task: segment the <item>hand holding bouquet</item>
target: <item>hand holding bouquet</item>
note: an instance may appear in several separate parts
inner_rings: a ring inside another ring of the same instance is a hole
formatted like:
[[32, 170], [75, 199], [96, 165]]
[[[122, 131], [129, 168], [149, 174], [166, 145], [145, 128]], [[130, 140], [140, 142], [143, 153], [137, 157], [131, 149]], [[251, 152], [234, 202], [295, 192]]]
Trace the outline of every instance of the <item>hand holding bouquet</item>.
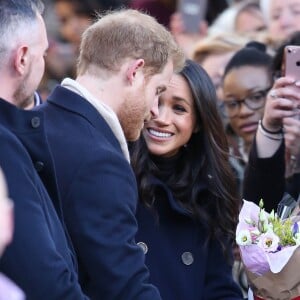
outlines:
[[244, 200], [243, 206], [239, 216], [239, 223], [237, 227], [236, 238], [237, 243], [240, 249], [242, 259], [245, 266], [249, 284], [257, 299], [276, 299], [281, 300], [286, 299], [298, 299], [295, 297], [300, 296], [300, 274], [299, 270], [300, 264], [300, 235], [299, 229], [300, 223], [300, 217], [295, 217], [282, 220], [273, 212], [269, 213], [265, 212], [262, 200], [259, 206], [253, 203]]

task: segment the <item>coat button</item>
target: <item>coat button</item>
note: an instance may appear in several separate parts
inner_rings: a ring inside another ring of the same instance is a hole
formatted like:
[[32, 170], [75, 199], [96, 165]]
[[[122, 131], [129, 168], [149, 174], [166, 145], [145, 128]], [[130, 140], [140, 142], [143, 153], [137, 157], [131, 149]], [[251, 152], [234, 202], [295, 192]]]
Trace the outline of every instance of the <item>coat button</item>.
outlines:
[[194, 260], [193, 256], [191, 252], [184, 252], [181, 256], [181, 257], [183, 264], [188, 265], [186, 266], [193, 264]]
[[33, 117], [31, 120], [31, 126], [34, 128], [38, 128], [40, 125], [40, 118], [38, 117]]
[[38, 172], [42, 171], [44, 167], [44, 163], [42, 161], [38, 161], [34, 163], [35, 168], [37, 172]]
[[137, 244], [143, 251], [145, 255], [148, 251], [148, 247], [146, 243], [142, 242], [138, 242]]

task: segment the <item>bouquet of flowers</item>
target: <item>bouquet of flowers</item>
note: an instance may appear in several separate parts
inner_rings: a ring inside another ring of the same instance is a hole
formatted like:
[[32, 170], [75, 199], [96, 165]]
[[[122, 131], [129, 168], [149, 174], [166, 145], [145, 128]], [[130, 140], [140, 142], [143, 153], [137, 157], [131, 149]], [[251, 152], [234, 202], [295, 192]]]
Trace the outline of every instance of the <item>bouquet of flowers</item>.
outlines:
[[243, 263], [244, 263], [249, 284], [252, 290], [255, 295], [255, 299], [276, 299], [281, 300], [300, 299], [300, 273], [299, 269], [300, 263], [300, 231], [300, 217], [289, 217], [285, 219], [280, 219], [274, 211], [268, 213], [264, 210], [262, 199], [259, 206], [251, 202], [245, 200], [239, 216], [239, 222], [236, 233], [236, 241], [239, 246]]

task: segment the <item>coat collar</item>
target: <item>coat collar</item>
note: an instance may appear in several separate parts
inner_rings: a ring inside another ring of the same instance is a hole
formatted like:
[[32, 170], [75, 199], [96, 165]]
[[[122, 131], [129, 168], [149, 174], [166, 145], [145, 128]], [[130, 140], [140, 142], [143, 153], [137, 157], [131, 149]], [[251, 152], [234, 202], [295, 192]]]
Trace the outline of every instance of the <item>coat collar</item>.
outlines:
[[[34, 120], [41, 120], [43, 117], [43, 113], [31, 110], [26, 110], [17, 108], [16, 106], [0, 98], [0, 123], [8, 129], [14, 132], [21, 132], [26, 133], [24, 132], [32, 131], [34, 124]], [[44, 122], [40, 122], [38, 127], [36, 126], [35, 128], [42, 127]]]
[[[187, 215], [185, 216], [191, 217], [191, 213], [181, 205], [176, 200], [173, 195], [172, 191], [170, 189], [166, 184], [156, 177], [154, 176], [152, 176], [150, 180], [153, 185], [162, 189], [166, 194], [168, 202], [171, 208], [178, 213], [182, 215]], [[201, 182], [200, 185], [200, 191], [206, 191], [207, 189], [208, 188], [206, 183], [205, 182]]]
[[85, 119], [95, 128], [103, 134], [113, 145], [117, 149], [123, 154], [119, 143], [113, 132], [107, 123], [104, 119], [95, 108], [91, 104], [78, 94], [72, 91], [61, 86], [57, 86], [48, 97], [47, 102], [63, 109], [79, 115]]
[[[15, 135], [22, 144], [30, 156], [33, 166], [37, 171], [45, 186], [46, 186], [58, 214], [61, 219], [62, 217], [62, 212], [59, 194], [56, 181], [55, 171], [53, 160], [47, 140], [44, 128], [43, 112], [39, 111], [19, 109], [14, 105], [0, 98], [0, 124]], [[41, 165], [43, 165], [42, 170]]]

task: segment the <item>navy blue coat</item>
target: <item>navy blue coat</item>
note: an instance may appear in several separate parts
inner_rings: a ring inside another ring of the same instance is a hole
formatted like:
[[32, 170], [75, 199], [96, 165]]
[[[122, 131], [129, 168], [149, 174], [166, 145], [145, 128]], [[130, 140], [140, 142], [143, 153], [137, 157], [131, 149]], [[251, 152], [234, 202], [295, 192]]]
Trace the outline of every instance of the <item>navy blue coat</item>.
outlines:
[[[43, 171], [43, 165], [41, 161], [41, 156], [51, 164], [51, 155], [45, 138], [42, 113], [20, 110], [0, 98], [0, 165], [4, 172], [8, 185], [9, 195], [14, 203], [14, 213], [15, 227], [13, 240], [0, 260], [0, 270], [20, 286], [26, 294], [28, 300], [33, 299], [40, 300], [85, 299], [78, 282], [76, 261], [67, 241], [63, 227], [57, 215], [52, 202], [36, 170], [40, 171], [42, 177], [47, 178], [49, 174]], [[57, 195], [54, 178], [48, 178], [51, 186], [53, 195]]]
[[[217, 241], [208, 243], [205, 247], [205, 242], [207, 234], [204, 226], [195, 223], [190, 214], [176, 202], [169, 188], [159, 180], [154, 178], [153, 182], [156, 188], [156, 199], [153, 209], [146, 208], [143, 204], [139, 204], [137, 214], [139, 229], [136, 239], [140, 246], [146, 251], [146, 263], [150, 272], [150, 280], [159, 288], [163, 300], [232, 300], [243, 299], [240, 290], [233, 280], [232, 275], [232, 265], [225, 258], [222, 252], [220, 244]], [[207, 189], [203, 183], [203, 196], [207, 197]]]
[[134, 239], [137, 229], [137, 225], [135, 216], [137, 201], [137, 189], [135, 177], [129, 164], [122, 153], [119, 143], [110, 128], [100, 114], [90, 103], [80, 96], [65, 88], [59, 86], [53, 92], [45, 104], [37, 108], [45, 113], [45, 123], [48, 141], [53, 155], [59, 189], [62, 200], [64, 218], [79, 260], [79, 275], [83, 288], [92, 299], [125, 299], [132, 300], [147, 299], [151, 300], [160, 299], [157, 289], [148, 283], [149, 273], [144, 264], [144, 255], [141, 249], [136, 244]]

